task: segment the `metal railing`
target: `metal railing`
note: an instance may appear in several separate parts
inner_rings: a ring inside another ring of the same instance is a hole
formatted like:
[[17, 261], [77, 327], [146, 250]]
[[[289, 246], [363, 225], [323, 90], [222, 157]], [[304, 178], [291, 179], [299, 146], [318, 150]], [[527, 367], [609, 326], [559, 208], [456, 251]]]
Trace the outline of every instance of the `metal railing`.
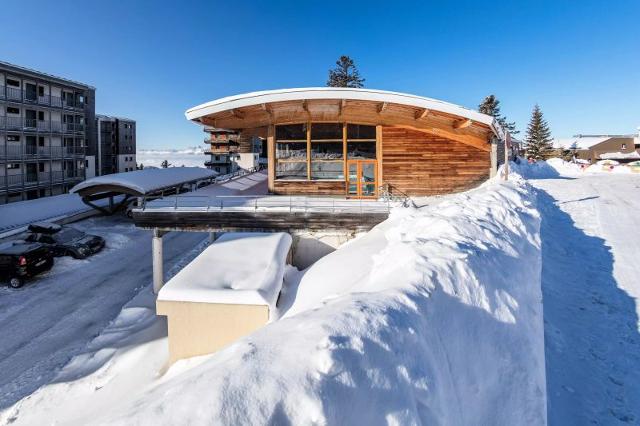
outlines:
[[65, 147], [61, 146], [42, 146], [30, 145], [10, 144], [8, 145], [0, 145], [0, 160], [16, 160], [38, 158], [67, 158], [80, 156], [84, 156], [86, 151], [86, 147], [74, 146]]
[[140, 210], [175, 210], [196, 212], [227, 211], [234, 211], [306, 213], [349, 213], [353, 214], [380, 213], [388, 214], [391, 208], [390, 203], [378, 200], [351, 199], [341, 198], [293, 196], [215, 196], [181, 194], [148, 201], [144, 198]]
[[0, 177], [0, 191], [3, 191], [7, 189], [12, 189], [29, 186], [29, 187], [59, 183], [83, 180], [85, 177], [85, 169], [79, 169], [75, 171], [70, 170], [62, 171], [40, 172], [33, 172], [14, 174], [10, 174], [6, 176], [2, 175]]
[[[29, 119], [21, 117], [5, 116], [0, 116], [0, 129], [20, 131], [24, 130], [27, 131], [50, 132], [58, 133], [61, 132], [63, 127], [61, 122], [56, 121]], [[72, 124], [73, 127], [65, 128], [65, 131], [70, 133], [75, 132], [84, 132], [84, 124]]]
[[46, 94], [42, 95], [34, 95], [31, 97], [27, 91], [20, 88], [0, 85], [0, 99], [5, 99], [13, 101], [59, 107], [63, 107], [69, 109], [83, 109], [85, 105], [83, 102], [78, 102], [71, 100], [64, 100], [60, 97]]

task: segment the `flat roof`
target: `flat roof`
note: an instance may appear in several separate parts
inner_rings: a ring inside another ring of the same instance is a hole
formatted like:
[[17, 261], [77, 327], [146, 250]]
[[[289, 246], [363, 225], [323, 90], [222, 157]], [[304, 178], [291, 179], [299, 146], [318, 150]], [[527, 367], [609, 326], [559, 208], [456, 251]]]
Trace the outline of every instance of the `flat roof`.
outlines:
[[95, 87], [87, 84], [43, 72], [33, 69], [17, 65], [2, 61], [0, 61], [0, 68], [4, 68], [10, 71], [12, 70], [17, 73], [23, 73], [31, 75], [36, 77], [41, 76], [46, 79], [51, 79], [55, 80], [71, 85], [78, 86], [89, 89], [96, 90]]
[[253, 92], [220, 98], [188, 109], [185, 113], [187, 119], [197, 121], [201, 118], [209, 115], [245, 107], [277, 102], [304, 100], [355, 100], [393, 103], [442, 112], [469, 119], [476, 122], [482, 123], [494, 129], [499, 127], [494, 121], [493, 117], [468, 108], [439, 100], [403, 93], [372, 89], [341, 88], [335, 87], [311, 87], [309, 88], [293, 88]]

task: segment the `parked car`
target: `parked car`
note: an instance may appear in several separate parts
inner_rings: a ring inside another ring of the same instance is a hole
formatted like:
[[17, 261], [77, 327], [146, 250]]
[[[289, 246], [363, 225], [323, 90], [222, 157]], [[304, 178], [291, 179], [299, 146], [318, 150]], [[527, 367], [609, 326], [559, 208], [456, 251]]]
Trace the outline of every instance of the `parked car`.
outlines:
[[100, 251], [105, 247], [105, 240], [99, 236], [87, 234], [74, 228], [45, 223], [32, 224], [28, 226], [29, 233], [25, 239], [28, 242], [37, 242], [48, 246], [52, 251], [54, 256], [64, 256], [69, 255], [77, 259], [83, 259]]
[[47, 247], [38, 243], [12, 242], [0, 246], [0, 281], [7, 282], [11, 288], [18, 288], [24, 285], [25, 280], [50, 269], [54, 263], [52, 251]]

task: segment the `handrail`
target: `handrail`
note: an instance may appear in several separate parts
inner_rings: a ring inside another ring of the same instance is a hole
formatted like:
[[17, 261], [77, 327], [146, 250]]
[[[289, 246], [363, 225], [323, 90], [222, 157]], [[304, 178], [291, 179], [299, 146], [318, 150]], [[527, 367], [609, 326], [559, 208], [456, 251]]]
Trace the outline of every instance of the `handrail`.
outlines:
[[416, 205], [412, 198], [407, 194], [396, 187], [388, 183], [384, 183], [383, 185], [379, 186], [378, 191], [382, 198], [389, 202], [396, 201], [400, 201], [403, 207], [410, 207], [408, 206], [416, 207]]

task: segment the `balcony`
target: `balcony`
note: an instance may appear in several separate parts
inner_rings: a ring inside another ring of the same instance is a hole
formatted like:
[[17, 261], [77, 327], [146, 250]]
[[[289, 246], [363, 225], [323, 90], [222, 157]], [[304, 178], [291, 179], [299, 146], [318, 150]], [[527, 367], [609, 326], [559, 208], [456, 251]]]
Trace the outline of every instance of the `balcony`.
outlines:
[[63, 123], [63, 129], [64, 133], [79, 133], [84, 132], [85, 127], [84, 124], [74, 123]]
[[[5, 99], [6, 95], [5, 97], [5, 87], [4, 85], [0, 85], [0, 99]], [[0, 186], [2, 186], [1, 184]]]
[[[63, 127], [61, 122], [43, 120], [29, 119], [24, 119], [23, 117], [7, 116], [2, 116], [0, 119], [0, 130], [25, 131], [49, 132], [60, 133]], [[82, 124], [70, 124], [69, 133], [78, 133], [84, 132], [85, 126]]]
[[77, 146], [61, 147], [63, 146], [42, 146], [13, 144], [9, 144], [6, 146], [0, 146], [0, 161], [30, 160], [39, 159], [54, 159], [71, 158], [84, 157], [86, 148]]
[[22, 101], [23, 91], [19, 88], [11, 87], [7, 86], [5, 89], [6, 95], [6, 99], [10, 100], [21, 101]]
[[234, 154], [238, 153], [240, 147], [236, 146], [226, 146], [216, 147], [212, 146], [212, 147], [204, 151], [204, 153], [208, 155], [211, 154], [215, 155], [218, 154]]

